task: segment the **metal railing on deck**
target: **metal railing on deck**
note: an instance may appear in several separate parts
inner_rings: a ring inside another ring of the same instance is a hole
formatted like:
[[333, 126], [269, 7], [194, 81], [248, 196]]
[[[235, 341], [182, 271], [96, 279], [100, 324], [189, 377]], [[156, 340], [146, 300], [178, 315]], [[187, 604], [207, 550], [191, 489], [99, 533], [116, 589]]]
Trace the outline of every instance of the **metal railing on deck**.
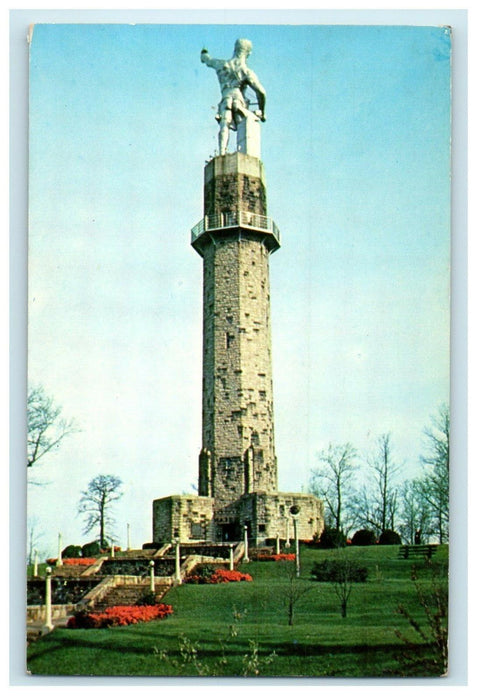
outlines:
[[193, 242], [201, 235], [206, 232], [216, 230], [241, 226], [241, 227], [255, 229], [273, 234], [279, 243], [280, 241], [280, 233], [278, 228], [274, 221], [270, 217], [250, 212], [240, 211], [235, 212], [227, 212], [211, 215], [207, 215], [192, 228], [191, 233]]

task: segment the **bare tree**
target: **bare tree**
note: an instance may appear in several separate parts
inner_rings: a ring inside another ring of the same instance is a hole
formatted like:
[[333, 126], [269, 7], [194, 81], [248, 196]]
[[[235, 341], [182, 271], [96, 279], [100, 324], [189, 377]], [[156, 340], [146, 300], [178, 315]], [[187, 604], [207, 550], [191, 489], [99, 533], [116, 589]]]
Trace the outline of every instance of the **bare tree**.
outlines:
[[392, 448], [390, 434], [386, 433], [378, 437], [375, 452], [369, 456], [367, 462], [368, 478], [353, 502], [352, 509], [355, 519], [361, 527], [369, 527], [379, 532], [389, 529], [394, 530], [398, 506], [398, 489], [396, 481], [396, 477], [401, 467], [395, 463], [392, 454]]
[[435, 531], [439, 538], [440, 543], [447, 541], [449, 524], [449, 455], [450, 433], [450, 415], [448, 405], [442, 405], [439, 410], [437, 416], [431, 417], [431, 425], [423, 430], [426, 444], [426, 453], [420, 458], [426, 472], [420, 482], [420, 495], [427, 503], [430, 509]]
[[320, 452], [319, 457], [322, 466], [311, 472], [310, 491], [324, 501], [327, 514], [326, 521], [338, 531], [349, 530], [352, 525], [349, 521], [350, 511], [350, 504], [354, 496], [354, 489], [352, 485], [355, 479], [357, 470], [356, 462], [357, 452], [349, 442], [343, 445], [329, 444], [328, 449]]
[[420, 539], [430, 534], [430, 509], [429, 505], [422, 495], [421, 486], [419, 479], [414, 479], [405, 481], [400, 490], [399, 501], [399, 531], [405, 542], [412, 544], [416, 541], [416, 537]]
[[38, 530], [38, 519], [36, 516], [28, 517], [27, 525], [28, 533], [28, 540], [27, 547], [28, 545], [27, 558], [27, 564], [31, 566], [34, 562], [35, 554], [38, 550], [39, 543], [42, 538], [44, 533]]
[[35, 386], [29, 390], [27, 401], [27, 419], [28, 427], [27, 450], [27, 467], [30, 468], [37, 464], [47, 453], [58, 447], [66, 436], [78, 431], [75, 421], [66, 419], [61, 416], [62, 408], [54, 403], [53, 399], [46, 394], [42, 386]]
[[84, 530], [84, 534], [91, 532], [94, 528], [98, 527], [99, 531], [99, 541], [101, 547], [106, 543], [106, 530], [109, 530], [108, 535], [112, 540], [112, 529], [114, 522], [111, 513], [111, 508], [113, 503], [121, 498], [123, 494], [120, 490], [122, 482], [119, 477], [111, 475], [99, 475], [89, 482], [87, 490], [82, 492], [82, 496], [78, 506], [78, 513], [82, 513], [86, 514], [86, 521]]
[[288, 619], [288, 625], [293, 627], [295, 610], [297, 602], [305, 595], [313, 589], [314, 585], [312, 584], [307, 584], [298, 576], [296, 571], [295, 562], [285, 561], [279, 564], [286, 570], [287, 582], [283, 589], [283, 598], [287, 609]]
[[400, 468], [393, 460], [390, 433], [379, 435], [377, 442], [377, 448], [375, 454], [370, 458], [368, 462], [375, 481], [377, 498], [377, 512], [380, 529], [382, 533], [386, 529], [394, 529], [394, 521], [396, 512], [397, 500], [397, 492], [395, 482], [395, 478]]

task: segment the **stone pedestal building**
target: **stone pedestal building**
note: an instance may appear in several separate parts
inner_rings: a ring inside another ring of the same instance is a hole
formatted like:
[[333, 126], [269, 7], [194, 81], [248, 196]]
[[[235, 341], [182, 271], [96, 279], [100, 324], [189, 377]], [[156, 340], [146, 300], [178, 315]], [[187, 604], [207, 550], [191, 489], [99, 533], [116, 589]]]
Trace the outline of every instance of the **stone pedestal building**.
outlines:
[[234, 153], [216, 156], [206, 164], [204, 175], [204, 218], [192, 229], [192, 246], [203, 259], [203, 374], [202, 449], [199, 456], [198, 496], [171, 496], [153, 501], [153, 539], [159, 543], [177, 536], [183, 542], [202, 540], [220, 541], [241, 539], [246, 525], [250, 541], [260, 544], [271, 538], [291, 536], [290, 507], [297, 511], [298, 535], [300, 539], [311, 539], [323, 530], [323, 503], [311, 495], [278, 492], [277, 461], [275, 452], [271, 347], [269, 266], [270, 255], [280, 247], [280, 236], [277, 226], [267, 214], [266, 188], [263, 164], [257, 156], [239, 150]]

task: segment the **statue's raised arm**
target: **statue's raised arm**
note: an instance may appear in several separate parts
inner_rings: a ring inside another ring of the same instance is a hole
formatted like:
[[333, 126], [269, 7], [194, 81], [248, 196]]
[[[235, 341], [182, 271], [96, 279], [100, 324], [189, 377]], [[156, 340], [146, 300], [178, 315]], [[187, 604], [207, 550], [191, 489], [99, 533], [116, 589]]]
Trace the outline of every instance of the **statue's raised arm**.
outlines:
[[[212, 58], [205, 47], [201, 53], [201, 61], [216, 71], [220, 86], [222, 98], [218, 106], [218, 112], [216, 118], [219, 123], [219, 151], [221, 155], [226, 153], [230, 130], [236, 130], [239, 123], [245, 118], [254, 115], [265, 122], [265, 111], [266, 93], [254, 72], [247, 67], [246, 60], [252, 50], [252, 43], [246, 39], [238, 39], [235, 44], [233, 57], [228, 60]], [[249, 102], [245, 95], [246, 87], [251, 88], [255, 93], [259, 109], [253, 112], [249, 111]]]

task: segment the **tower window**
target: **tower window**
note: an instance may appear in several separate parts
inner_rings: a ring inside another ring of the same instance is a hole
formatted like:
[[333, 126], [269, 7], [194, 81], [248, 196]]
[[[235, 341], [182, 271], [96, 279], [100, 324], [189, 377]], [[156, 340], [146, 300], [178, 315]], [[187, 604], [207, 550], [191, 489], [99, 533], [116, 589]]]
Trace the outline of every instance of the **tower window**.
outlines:
[[234, 335], [228, 332], [226, 334], [226, 347], [227, 349], [230, 348], [233, 341], [235, 337]]

